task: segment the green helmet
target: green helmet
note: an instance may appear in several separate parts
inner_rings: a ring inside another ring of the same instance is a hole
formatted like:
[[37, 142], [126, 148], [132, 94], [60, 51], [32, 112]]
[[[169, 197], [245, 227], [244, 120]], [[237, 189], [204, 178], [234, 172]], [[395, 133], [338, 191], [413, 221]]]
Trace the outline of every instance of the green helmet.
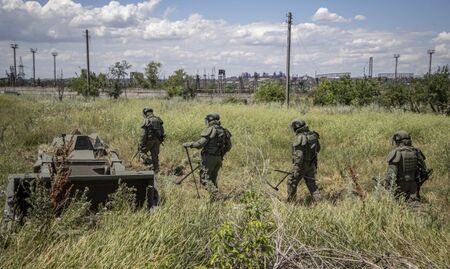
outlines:
[[306, 126], [306, 122], [304, 120], [298, 119], [294, 119], [291, 123], [291, 128], [293, 131], [297, 131], [296, 130], [305, 126]]
[[393, 143], [398, 144], [405, 141], [410, 141], [411, 139], [410, 135], [405, 131], [402, 130], [395, 133], [392, 138]]
[[150, 112], [151, 114], [153, 111], [153, 109], [148, 107], [145, 107], [143, 110], [143, 114], [145, 115]]
[[206, 122], [210, 122], [214, 120], [220, 120], [220, 115], [217, 113], [208, 113], [205, 118], [205, 119]]

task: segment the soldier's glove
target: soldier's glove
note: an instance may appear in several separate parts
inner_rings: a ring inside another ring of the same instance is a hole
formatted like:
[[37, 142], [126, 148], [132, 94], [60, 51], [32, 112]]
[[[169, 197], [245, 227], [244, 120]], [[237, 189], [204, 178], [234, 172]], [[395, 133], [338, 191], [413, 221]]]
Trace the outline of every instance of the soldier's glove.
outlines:
[[183, 147], [188, 148], [192, 147], [192, 142], [185, 142], [187, 143], [183, 143]]

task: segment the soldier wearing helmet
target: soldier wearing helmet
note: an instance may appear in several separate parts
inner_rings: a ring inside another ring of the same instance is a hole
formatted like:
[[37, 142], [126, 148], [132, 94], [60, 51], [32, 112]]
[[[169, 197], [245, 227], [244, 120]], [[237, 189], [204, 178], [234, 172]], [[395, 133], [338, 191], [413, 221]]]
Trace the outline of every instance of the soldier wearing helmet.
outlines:
[[395, 147], [388, 155], [387, 159], [388, 165], [388, 170], [386, 180], [386, 185], [389, 187], [395, 189], [396, 196], [402, 196], [410, 201], [420, 201], [419, 187], [419, 183], [427, 170], [425, 162], [425, 157], [421, 150], [412, 146], [411, 136], [405, 131], [397, 131], [392, 138], [392, 143]]
[[287, 201], [291, 202], [295, 201], [297, 191], [297, 187], [302, 178], [304, 178], [308, 189], [314, 201], [320, 200], [320, 196], [315, 178], [317, 169], [317, 155], [320, 150], [319, 135], [317, 132], [310, 130], [305, 121], [298, 119], [294, 119], [291, 124], [291, 129], [295, 134], [295, 138], [293, 143], [292, 152], [293, 172], [287, 183], [287, 190], [288, 196]]
[[210, 113], [206, 115], [205, 120], [206, 127], [201, 134], [201, 138], [194, 142], [188, 142], [183, 144], [184, 147], [201, 149], [201, 164], [200, 179], [203, 186], [209, 191], [211, 200], [215, 200], [219, 198], [219, 193], [217, 179], [219, 171], [222, 165], [222, 161], [226, 153], [231, 150], [232, 145], [231, 142], [231, 134], [227, 129], [222, 127], [220, 121], [220, 115], [216, 113]]
[[148, 157], [144, 157], [143, 161], [145, 165], [150, 165], [155, 172], [159, 172], [159, 159], [160, 145], [164, 140], [165, 136], [164, 132], [163, 121], [158, 117], [153, 114], [153, 109], [147, 107], [143, 109], [143, 116], [144, 118], [141, 127], [142, 130], [139, 145], [139, 151]]

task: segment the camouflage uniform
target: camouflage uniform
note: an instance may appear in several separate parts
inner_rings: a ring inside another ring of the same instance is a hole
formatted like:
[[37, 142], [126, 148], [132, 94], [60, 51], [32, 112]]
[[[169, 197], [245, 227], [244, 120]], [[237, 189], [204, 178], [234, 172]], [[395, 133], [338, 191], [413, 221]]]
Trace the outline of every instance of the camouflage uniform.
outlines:
[[418, 149], [412, 146], [411, 138], [407, 132], [403, 131], [400, 131], [393, 135], [392, 141], [396, 146], [387, 156], [388, 168], [386, 179], [386, 185], [391, 188], [395, 188], [395, 192], [397, 196], [402, 196], [408, 200], [413, 201], [419, 201], [420, 199], [418, 180], [421, 178], [423, 171], [427, 171], [424, 154]]
[[155, 172], [159, 171], [159, 159], [160, 145], [164, 140], [165, 136], [164, 132], [163, 121], [158, 117], [153, 114], [153, 110], [150, 108], [144, 108], [143, 113], [144, 118], [143, 122], [141, 126], [142, 130], [140, 139], [139, 148], [140, 152], [146, 154], [150, 153], [150, 159], [144, 157], [144, 164], [152, 165]]
[[295, 201], [297, 191], [297, 187], [302, 178], [304, 178], [308, 189], [314, 199], [317, 200], [321, 197], [318, 192], [315, 178], [317, 169], [317, 154], [320, 150], [319, 135], [316, 131], [310, 131], [304, 120], [294, 120], [291, 125], [293, 131], [295, 132], [296, 136], [293, 143], [292, 155], [293, 169], [292, 174], [287, 183], [287, 190], [288, 196], [287, 201], [290, 202]]
[[184, 143], [183, 146], [193, 148], [202, 149], [201, 154], [201, 167], [200, 176], [201, 184], [207, 188], [213, 200], [218, 197], [218, 185], [217, 181], [218, 173], [222, 165], [222, 161], [225, 155], [232, 147], [231, 140], [231, 134], [227, 129], [222, 127], [220, 121], [220, 115], [211, 113], [205, 119], [207, 126], [201, 134], [201, 138], [195, 142]]

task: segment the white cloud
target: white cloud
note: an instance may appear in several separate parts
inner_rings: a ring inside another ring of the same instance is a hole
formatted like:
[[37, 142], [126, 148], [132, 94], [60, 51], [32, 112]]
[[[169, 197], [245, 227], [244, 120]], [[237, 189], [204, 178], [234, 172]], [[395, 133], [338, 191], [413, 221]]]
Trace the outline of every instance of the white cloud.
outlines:
[[435, 51], [437, 55], [435, 56], [442, 57], [448, 59], [450, 59], [450, 45], [448, 44], [440, 44], [436, 46], [435, 47]]
[[450, 41], [450, 32], [442, 32], [440, 33], [439, 33], [437, 37], [434, 40], [434, 41], [439, 42], [443, 42]]
[[354, 18], [355, 20], [360, 21], [366, 20], [366, 16], [362, 15], [356, 15]]
[[329, 8], [321, 7], [320, 7], [312, 17], [312, 20], [315, 21], [323, 21], [338, 22], [342, 23], [343, 22], [349, 22], [352, 20], [343, 17], [335, 13], [330, 12], [328, 9]]
[[[14, 40], [19, 43], [18, 56], [23, 56], [25, 71], [29, 73], [31, 68], [29, 47], [37, 47], [37, 74], [41, 77], [52, 77], [52, 60], [50, 48], [55, 48], [60, 54], [57, 58], [58, 68], [63, 68], [66, 77], [72, 76], [85, 66], [85, 59], [83, 30], [89, 28], [91, 35], [91, 69], [96, 72], [106, 72], [109, 66], [116, 61], [127, 60], [133, 65], [133, 71], [142, 71], [142, 67], [151, 60], [160, 61], [163, 65], [162, 72], [168, 75], [177, 68], [185, 68], [190, 74], [202, 69], [210, 70], [214, 66], [227, 69], [227, 74], [233, 75], [243, 72], [277, 72], [285, 69], [286, 37], [286, 25], [282, 23], [258, 22], [239, 24], [218, 20], [207, 19], [199, 14], [193, 14], [184, 19], [172, 20], [168, 17], [172, 9], [166, 9], [165, 15], [153, 13], [160, 0], [151, 0], [125, 5], [115, 1], [100, 7], [87, 7], [70, 0], [50, 0], [45, 6], [33, 1], [11, 0], [0, 0], [0, 71], [7, 69], [11, 63], [12, 53], [9, 44]], [[363, 29], [355, 29], [311, 22], [292, 25], [292, 73], [304, 74], [339, 72], [351, 72], [355, 75], [360, 75], [370, 56], [374, 56], [374, 72], [389, 72], [392, 68], [392, 54], [401, 53], [401, 62], [402, 72], [427, 73], [426, 67], [422, 70], [421, 62], [427, 63], [426, 49], [435, 46], [436, 56], [432, 62], [437, 65], [447, 64], [450, 57], [449, 33], [374, 31]], [[313, 16], [318, 21], [328, 21], [349, 22], [350, 20], [322, 8]]]

